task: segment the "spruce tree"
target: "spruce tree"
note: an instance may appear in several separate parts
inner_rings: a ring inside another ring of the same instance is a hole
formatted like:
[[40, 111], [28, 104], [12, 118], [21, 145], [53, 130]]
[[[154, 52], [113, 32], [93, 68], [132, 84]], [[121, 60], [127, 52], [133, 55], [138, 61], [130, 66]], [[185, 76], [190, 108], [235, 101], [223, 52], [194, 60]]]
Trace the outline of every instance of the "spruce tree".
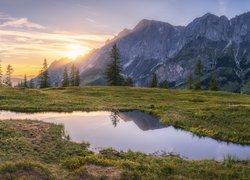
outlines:
[[123, 84], [123, 80], [124, 80], [121, 74], [122, 72], [122, 68], [120, 59], [120, 55], [119, 50], [116, 44], [114, 44], [112, 48], [110, 56], [111, 60], [111, 61], [107, 66], [105, 73], [106, 78], [108, 85], [113, 86], [121, 86]]
[[150, 87], [153, 88], [157, 87], [158, 86], [158, 82], [156, 73], [153, 73], [153, 74]]
[[13, 71], [13, 67], [9, 64], [7, 67], [6, 76], [6, 81], [5, 82], [7, 86], [11, 87], [12, 86], [11, 75], [12, 75], [14, 70]]
[[41, 71], [39, 76], [40, 80], [40, 88], [46, 88], [50, 87], [50, 82], [49, 77], [48, 66], [47, 61], [48, 60], [44, 59], [43, 67]]
[[23, 84], [23, 87], [28, 88], [28, 86], [27, 77], [25, 73]]
[[201, 78], [203, 69], [203, 65], [201, 59], [199, 58], [196, 64], [195, 71], [196, 79], [197, 77], [195, 84], [195, 89], [199, 90], [200, 88], [201, 90]]
[[74, 64], [71, 66], [70, 79], [70, 86], [75, 86], [75, 80], [76, 68]]
[[217, 77], [215, 73], [213, 73], [211, 77], [210, 85], [209, 90], [216, 91], [218, 91], [219, 88], [218, 87]]
[[79, 69], [76, 69], [75, 74], [75, 86], [80, 86], [80, 76]]
[[132, 78], [130, 77], [129, 77], [125, 79], [124, 82], [124, 86], [133, 86], [134, 83]]
[[162, 88], [167, 89], [169, 85], [168, 81], [166, 80], [163, 81], [159, 83], [159, 87]]
[[69, 82], [68, 73], [67, 67], [65, 67], [63, 75], [62, 87], [68, 87], [69, 86]]

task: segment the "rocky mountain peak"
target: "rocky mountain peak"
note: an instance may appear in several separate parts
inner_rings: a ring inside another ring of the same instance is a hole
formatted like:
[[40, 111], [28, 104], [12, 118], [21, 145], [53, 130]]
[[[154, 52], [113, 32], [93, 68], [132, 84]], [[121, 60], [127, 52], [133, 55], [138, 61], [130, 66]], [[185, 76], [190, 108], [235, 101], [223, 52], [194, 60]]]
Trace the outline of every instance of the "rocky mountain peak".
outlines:
[[[139, 22], [132, 30], [126, 29], [122, 31], [105, 45], [79, 61], [78, 66], [80, 70], [82, 79], [81, 85], [104, 85], [106, 82], [103, 75], [106, 66], [110, 59], [110, 51], [114, 43], [117, 43], [121, 54], [121, 60], [124, 76], [131, 76], [134, 80], [136, 86], [148, 86], [152, 77], [152, 73], [156, 73], [159, 82], [167, 81], [171, 87], [178, 87], [185, 86], [189, 74], [193, 73], [197, 61], [197, 57], [201, 57], [204, 65], [204, 75], [202, 78], [202, 85], [208, 86], [212, 72], [216, 72], [221, 90], [238, 91], [249, 77], [250, 57], [248, 52], [250, 52], [250, 11], [230, 20], [225, 16], [218, 16], [208, 13], [201, 17], [197, 18], [185, 27], [172, 25], [167, 23], [153, 20], [144, 19]], [[61, 66], [61, 70], [54, 68], [63, 63], [56, 62], [51, 65], [50, 70], [52, 81], [58, 77], [62, 77], [63, 69], [67, 64]]]
[[186, 36], [188, 39], [192, 39], [200, 37], [203, 37], [207, 39], [214, 40], [212, 41], [224, 40], [228, 38], [228, 34], [227, 31], [229, 24], [229, 20], [224, 16], [219, 17], [210, 13], [207, 13], [201, 17], [197, 18], [189, 24], [188, 25], [186, 28], [186, 33], [185, 31]]
[[197, 19], [218, 19], [219, 17], [215, 15], [210, 13], [206, 13], [206, 14], [202, 16], [199, 18]]
[[248, 12], [243, 14], [242, 14], [231, 19], [230, 22], [232, 27], [230, 32], [233, 40], [237, 42], [238, 43], [246, 39], [250, 40], [250, 35], [249, 31], [250, 27], [250, 12]]
[[137, 31], [148, 28], [154, 27], [158, 27], [162, 26], [167, 27], [174, 27], [171, 24], [164, 22], [153, 20], [144, 19], [142, 20], [134, 27], [133, 31]]

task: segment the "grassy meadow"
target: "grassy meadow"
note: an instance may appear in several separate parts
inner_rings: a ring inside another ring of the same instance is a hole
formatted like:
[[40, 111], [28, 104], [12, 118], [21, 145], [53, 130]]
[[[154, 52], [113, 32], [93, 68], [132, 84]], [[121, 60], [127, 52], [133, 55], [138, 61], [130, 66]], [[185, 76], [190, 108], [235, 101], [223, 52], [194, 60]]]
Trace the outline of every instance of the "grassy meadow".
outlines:
[[222, 140], [245, 144], [250, 144], [250, 96], [224, 92], [200, 91], [178, 90], [173, 90], [146, 88], [116, 87], [78, 87], [74, 88], [65, 88], [45, 89], [41, 90], [35, 89], [18, 89], [0, 88], [0, 109], [24, 112], [59, 111], [63, 112], [80, 111], [115, 110], [125, 111], [137, 109], [157, 116], [166, 124], [181, 128], [195, 133], [199, 135], [203, 135], [213, 137]]
[[[217, 162], [213, 160], [193, 161], [184, 160], [177, 156], [165, 156], [157, 157], [137, 152], [120, 152], [110, 149], [103, 150], [96, 154], [87, 149], [89, 145], [85, 143], [77, 144], [62, 138], [63, 126], [36, 121], [28, 120], [0, 120], [0, 179], [105, 179], [250, 179], [250, 161], [238, 161], [231, 157], [226, 158], [224, 162]], [[119, 87], [78, 87], [74, 88], [32, 89], [22, 89], [0, 88], [0, 109], [23, 112], [57, 111], [61, 112], [82, 111], [111, 110], [117, 110], [124, 111], [137, 109], [158, 116], [166, 125], [171, 125], [191, 131], [199, 135], [204, 135], [231, 142], [246, 144], [250, 144], [250, 96], [223, 92], [198, 91]]]

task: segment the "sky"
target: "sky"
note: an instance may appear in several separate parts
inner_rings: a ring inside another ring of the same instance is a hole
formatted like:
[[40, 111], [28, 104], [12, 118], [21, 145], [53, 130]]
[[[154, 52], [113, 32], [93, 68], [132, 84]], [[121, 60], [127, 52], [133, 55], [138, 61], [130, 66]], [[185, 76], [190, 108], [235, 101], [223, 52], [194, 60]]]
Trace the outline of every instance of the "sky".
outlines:
[[25, 74], [30, 75], [36, 75], [39, 71], [45, 57], [50, 64], [54, 60], [66, 57], [73, 59], [78, 56], [88, 53], [91, 49], [100, 47], [105, 44], [106, 40], [111, 38], [125, 28], [133, 28], [141, 19], [149, 19], [162, 21], [170, 23], [174, 25], [186, 25], [191, 22], [194, 18], [201, 16], [208, 12], [212, 13], [219, 16], [225, 15], [229, 18], [250, 11], [250, 0], [0, 0], [0, 59], [4, 68], [8, 64], [12, 64], [16, 76]]

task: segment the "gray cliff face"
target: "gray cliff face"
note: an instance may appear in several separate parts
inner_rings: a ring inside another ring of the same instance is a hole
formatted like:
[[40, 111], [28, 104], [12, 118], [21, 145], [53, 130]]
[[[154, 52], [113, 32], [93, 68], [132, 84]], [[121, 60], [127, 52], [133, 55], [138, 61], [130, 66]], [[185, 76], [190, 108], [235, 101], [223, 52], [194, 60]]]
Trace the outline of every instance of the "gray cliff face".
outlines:
[[219, 17], [208, 13], [201, 17], [196, 19], [186, 27], [184, 36], [183, 38], [188, 41], [189, 40], [194, 40], [200, 37], [204, 37], [209, 40], [214, 41], [224, 41], [228, 39], [228, 33], [227, 31], [230, 25], [230, 21], [224, 16]]
[[[202, 85], [206, 88], [209, 84], [211, 73], [216, 72], [221, 90], [235, 91], [239, 91], [243, 84], [250, 80], [250, 13], [245, 13], [230, 20], [223, 16], [219, 17], [208, 13], [201, 17], [196, 19], [185, 27], [179, 26], [174, 26], [170, 24], [162, 22], [149, 20], [143, 20], [139, 22], [135, 28], [131, 30], [125, 29], [113, 39], [106, 42], [103, 47], [94, 51], [85, 58], [77, 60], [76, 63], [80, 70], [82, 80], [81, 85], [103, 85], [106, 83], [103, 75], [107, 64], [110, 60], [110, 51], [115, 42], [120, 49], [121, 59], [125, 76], [131, 76], [134, 80], [136, 86], [148, 86], [151, 80], [152, 73], [156, 73], [160, 82], [167, 80], [172, 87], [182, 87], [186, 85], [187, 77], [193, 73], [198, 57], [202, 59], [204, 66], [204, 70], [202, 78]], [[50, 71], [52, 78], [60, 71], [61, 73], [64, 66], [69, 66], [69, 64], [64, 65], [57, 69], [57, 73], [51, 66]]]

